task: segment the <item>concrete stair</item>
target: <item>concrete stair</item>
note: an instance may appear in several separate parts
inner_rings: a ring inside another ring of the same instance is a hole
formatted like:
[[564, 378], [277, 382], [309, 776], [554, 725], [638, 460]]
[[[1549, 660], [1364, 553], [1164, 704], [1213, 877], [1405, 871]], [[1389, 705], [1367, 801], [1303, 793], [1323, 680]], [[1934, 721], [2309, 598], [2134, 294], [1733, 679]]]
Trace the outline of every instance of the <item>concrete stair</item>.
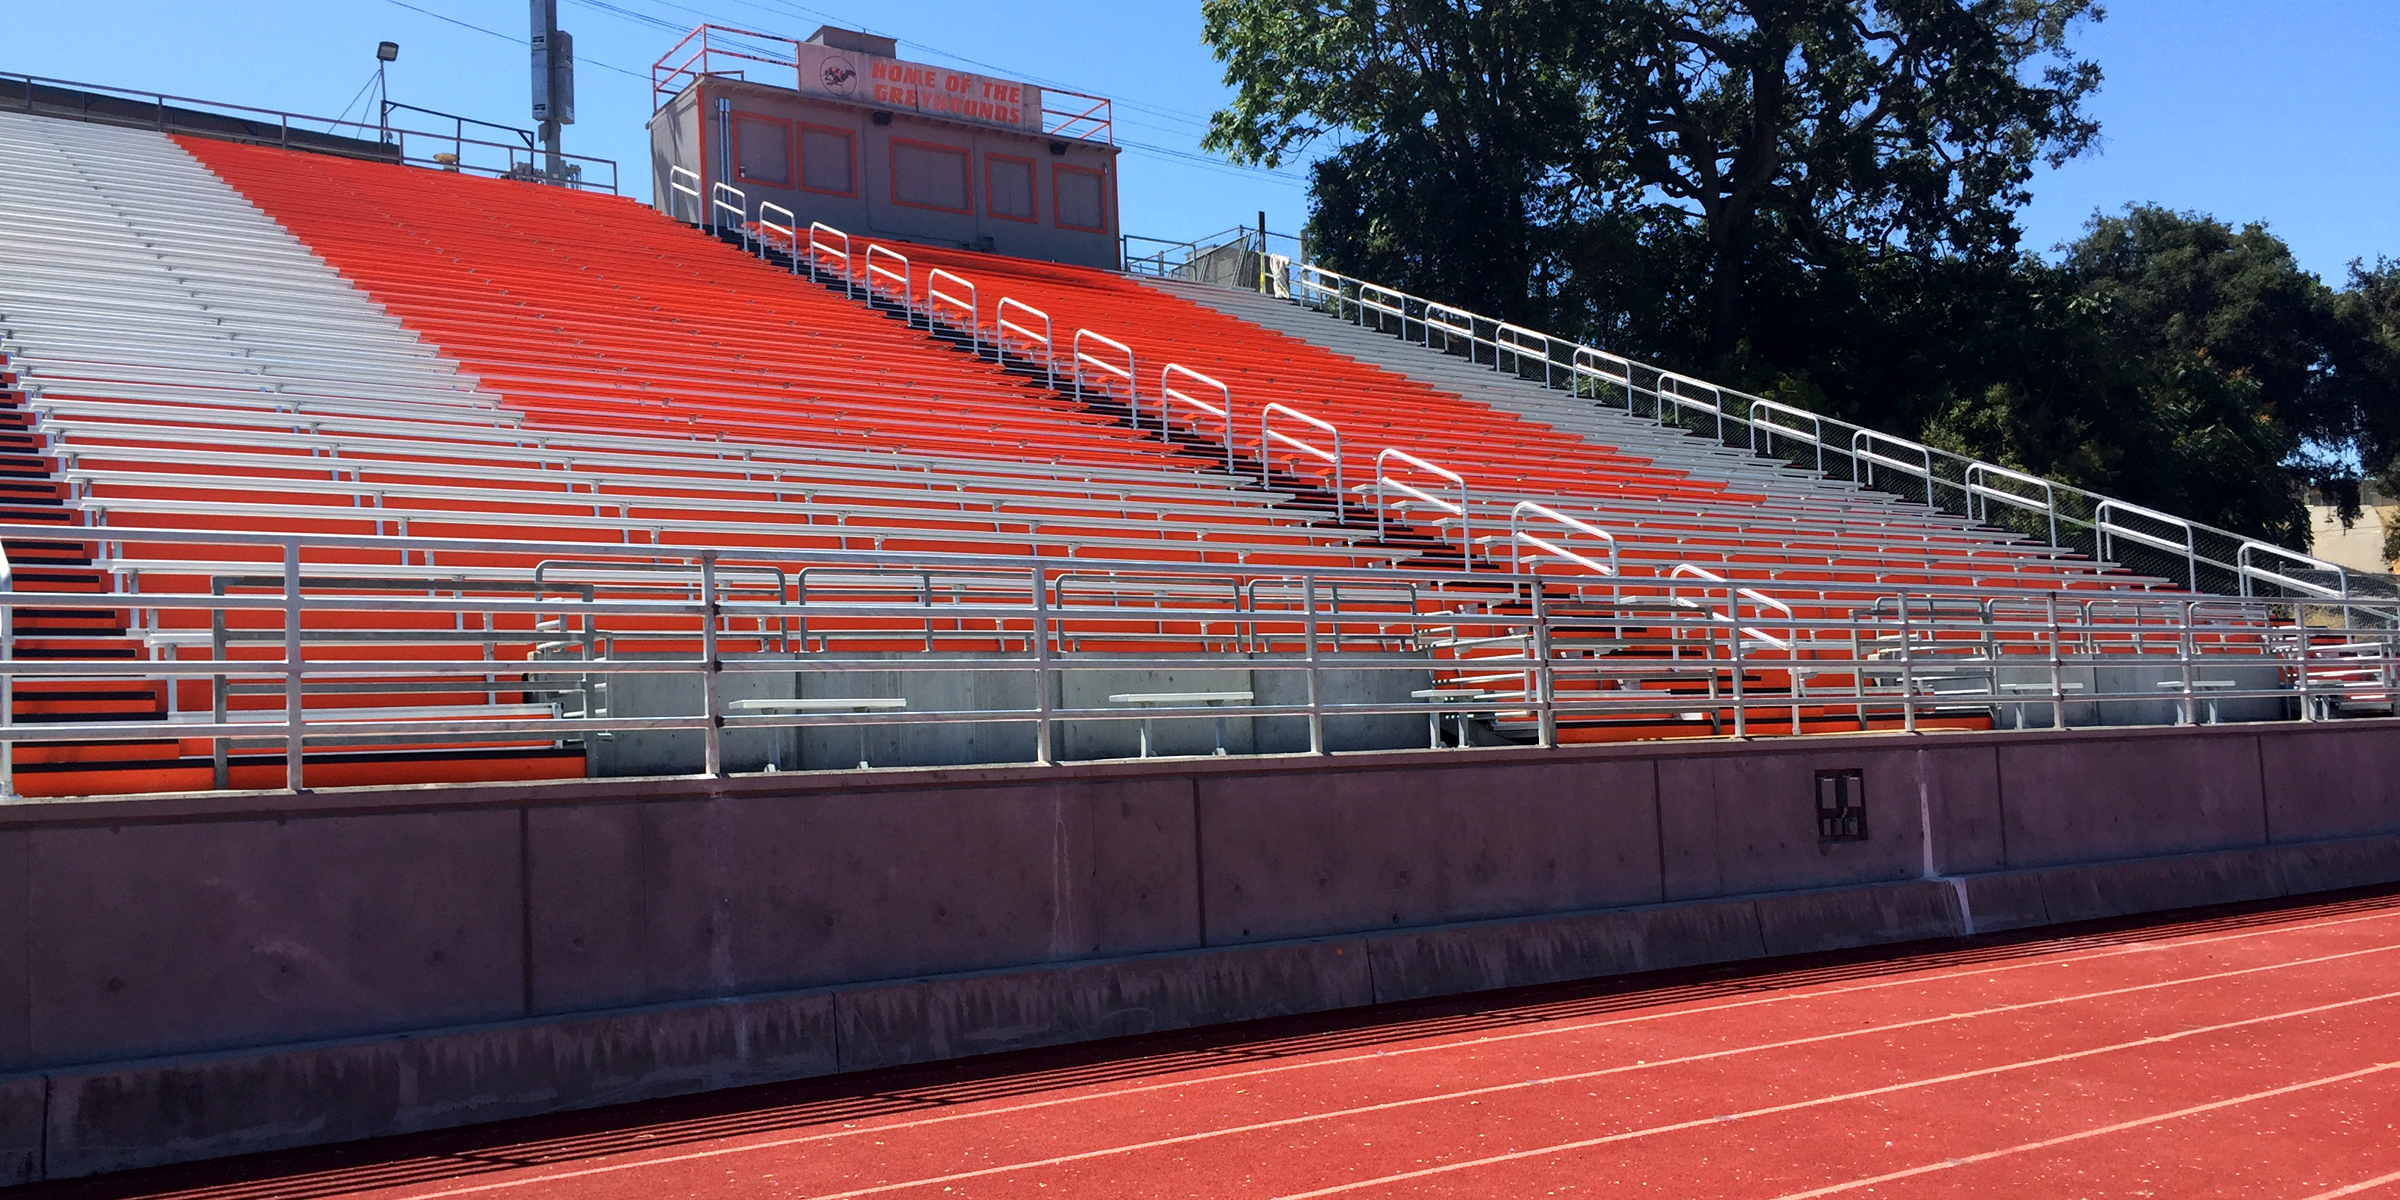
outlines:
[[1537, 383], [1326, 315], [1293, 302], [1245, 291], [1189, 282], [1144, 277], [1142, 283], [1365, 364], [1387, 370], [1476, 403], [1524, 417], [1624, 453], [1642, 456], [1700, 479], [1736, 488], [1777, 493], [1811, 492], [1838, 497], [1844, 504], [1908, 508], [1912, 516], [1939, 523], [1970, 524], [1962, 519], [1930, 512], [1899, 498], [1768, 459]]

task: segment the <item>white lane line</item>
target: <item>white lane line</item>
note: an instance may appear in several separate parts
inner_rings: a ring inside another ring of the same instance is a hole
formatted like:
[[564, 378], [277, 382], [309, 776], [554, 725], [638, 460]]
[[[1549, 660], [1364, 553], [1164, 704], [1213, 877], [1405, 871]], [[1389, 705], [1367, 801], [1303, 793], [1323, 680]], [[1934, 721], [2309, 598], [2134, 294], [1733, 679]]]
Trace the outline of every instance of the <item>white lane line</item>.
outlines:
[[[1774, 1200], [1807, 1200], [2023, 1153], [2045, 1149], [2203, 1113], [2352, 1080], [2400, 1068], [2400, 1063], [2379, 1063], [2374, 1066], [2108, 1125], [2065, 1135], [1921, 1165], [1899, 1171], [1775, 1197]], [[2400, 1173], [2338, 1191], [2325, 1193], [2316, 1200], [2362, 1190], [2379, 1182], [2400, 1179]]]
[[[2168, 1043], [2194, 1037], [2400, 998], [2398, 991], [2168, 1033], [2121, 1043], [1806, 1100], [1607, 1135], [1352, 1182], [1283, 1196], [1276, 1200], [1304, 1200], [1449, 1173], [1558, 1154], [1667, 1133], [1710, 1127], [1752, 1118], [1775, 1115], [2093, 1057], [2122, 1050]], [[841, 1196], [865, 1194], [855, 1191]]]
[[[1304, 1115], [1239, 1126], [1218, 1128], [1147, 1142], [1112, 1147], [945, 1176], [877, 1186], [838, 1195], [853, 1196], [1127, 1153], [1245, 1133], [1521, 1090], [1526, 1088], [1708, 1061], [1997, 1015], [2325, 963], [2400, 950], [2400, 942], [2310, 959], [2252, 967], [1961, 1012], [1664, 1059]], [[822, 1134], [718, 1148], [414, 1194], [413, 1200], [463, 1195], [829, 1140], [849, 1134]], [[873, 1132], [887, 1131], [893, 1126], [879, 1126]]]
[[2400, 1182], [2400, 1171], [2388, 1174], [2328, 1191], [2306, 1198], [2306, 1200], [2335, 1200], [2335, 1198], [2354, 1195], [2386, 1185]]
[[[1939, 974], [1892, 977], [1857, 985], [1775, 993], [1714, 1005], [1635, 1014], [1478, 1037], [1465, 1041], [1446, 1041], [1293, 1062], [1032, 1101], [795, 1136], [657, 1158], [418, 1194], [413, 1200], [468, 1194], [591, 1174], [1003, 1116], [1089, 1102], [1347, 1064], [1379, 1057], [1391, 1058], [1452, 1050], [1756, 1007], [2037, 968], [2067, 966], [2128, 955], [2176, 951], [2192, 947], [2400, 918], [2400, 911], [2387, 910], [2318, 922], [2277, 926], [2180, 941], [2139, 943], [2062, 959], [2029, 959], [1960, 969]], [[2249, 969], [2265, 970], [2324, 961], [2312, 959]], [[2195, 982], [2218, 977], [2213, 975], [2162, 983]], [[178, 1194], [194, 1200], [215, 1192]], [[2380, 952], [2384, 946], [2358, 953]]]

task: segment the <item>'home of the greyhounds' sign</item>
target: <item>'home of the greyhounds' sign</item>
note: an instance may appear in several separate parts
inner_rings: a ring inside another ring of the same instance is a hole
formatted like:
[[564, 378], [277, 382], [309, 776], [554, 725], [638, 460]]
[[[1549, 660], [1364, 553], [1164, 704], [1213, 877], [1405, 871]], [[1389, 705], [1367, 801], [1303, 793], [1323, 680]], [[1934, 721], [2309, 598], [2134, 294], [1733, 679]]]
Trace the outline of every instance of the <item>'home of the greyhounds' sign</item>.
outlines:
[[804, 93], [928, 116], [1040, 133], [1042, 126], [1041, 89], [1033, 85], [810, 43], [797, 44], [798, 89]]

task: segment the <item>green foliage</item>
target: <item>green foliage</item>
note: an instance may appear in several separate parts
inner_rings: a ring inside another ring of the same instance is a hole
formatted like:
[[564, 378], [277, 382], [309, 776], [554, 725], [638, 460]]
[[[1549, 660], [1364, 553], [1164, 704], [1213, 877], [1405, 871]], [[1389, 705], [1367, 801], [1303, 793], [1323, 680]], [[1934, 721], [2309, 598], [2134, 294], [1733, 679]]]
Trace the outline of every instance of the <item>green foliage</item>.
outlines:
[[2066, 44], [2076, 23], [2102, 15], [2090, 0], [1203, 0], [1206, 33], [1237, 92], [1206, 143], [1239, 159], [1274, 163], [1321, 136], [1341, 144], [1312, 168], [1311, 252], [1328, 265], [1953, 449], [2299, 548], [2308, 536], [2296, 482], [2354, 497], [2360, 467], [2400, 495], [2400, 262], [2357, 265], [2339, 294], [2302, 270], [2272, 233], [2146, 204], [2096, 218], [2055, 264], [2019, 252], [2016, 217], [2034, 166], [2084, 152], [2098, 132], [2081, 107], [2101, 75]]
[[1821, 267], [1864, 246], [1883, 252], [1985, 256], [2010, 251], [2017, 232], [2005, 212], [2021, 202], [2034, 163], [2078, 154], [2097, 132], [2078, 107], [2100, 74], [2065, 51], [2065, 31], [2094, 7], [2084, 0], [1203, 0], [1204, 31], [1237, 95], [1213, 120], [1205, 145], [1240, 160], [1270, 163], [1327, 133], [1349, 139], [1316, 168], [1310, 231], [1328, 263], [1404, 285], [1423, 278], [1492, 289], [1493, 310], [1524, 320], [1575, 298], [1574, 276], [1610, 271], [1609, 232], [1655, 230], [1659, 244], [1698, 238], [1679, 253], [1706, 270], [1688, 283], [1710, 357], [1728, 354], [1744, 332], [1750, 264], [1779, 256]]
[[1557, 270], [1562, 228], [1573, 218], [1556, 174], [1579, 153], [1579, 77], [1572, 68], [1576, 24], [1564, 0], [1503, 0], [1471, 6], [1432, 0], [1349, 0], [1328, 4], [1256, 0], [1204, 0], [1204, 35], [1240, 86], [1231, 107], [1215, 115], [1204, 145], [1240, 160], [1277, 164], [1292, 150], [1331, 132], [1350, 140], [1313, 170], [1311, 230], [1319, 257], [1374, 272], [1397, 286], [1444, 284], [1461, 302], [1520, 319], [1533, 317], [1526, 281]]
[[[2365, 472], [2374, 477], [2386, 497], [2400, 496], [2400, 261], [2380, 257], [2372, 269], [2357, 261], [2350, 264], [2349, 285], [2336, 299], [2336, 316], [2342, 331], [2334, 349], [2335, 385], [2344, 409], [2355, 414], [2354, 443]], [[2387, 560], [2400, 559], [2400, 523], [2387, 530], [2384, 555]]]

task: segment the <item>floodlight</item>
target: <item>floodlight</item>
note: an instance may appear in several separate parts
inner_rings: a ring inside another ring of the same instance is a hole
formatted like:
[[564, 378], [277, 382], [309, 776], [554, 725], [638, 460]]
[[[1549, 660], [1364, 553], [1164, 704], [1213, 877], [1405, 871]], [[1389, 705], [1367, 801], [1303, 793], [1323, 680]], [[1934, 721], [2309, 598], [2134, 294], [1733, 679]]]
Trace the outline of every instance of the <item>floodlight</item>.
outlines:
[[388, 63], [396, 60], [399, 48], [396, 42], [388, 41], [381, 41], [377, 47], [376, 56], [380, 62]]

